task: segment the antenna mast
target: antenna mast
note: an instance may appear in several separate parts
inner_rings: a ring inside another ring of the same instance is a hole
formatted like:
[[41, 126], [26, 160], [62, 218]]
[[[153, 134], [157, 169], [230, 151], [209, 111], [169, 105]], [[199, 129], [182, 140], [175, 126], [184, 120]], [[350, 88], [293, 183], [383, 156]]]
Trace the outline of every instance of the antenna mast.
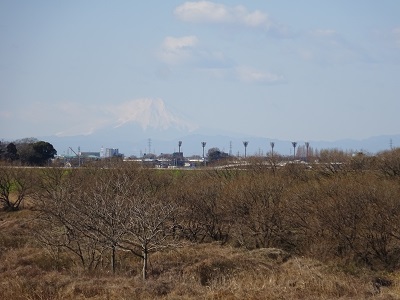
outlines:
[[152, 142], [150, 137], [148, 140], [148, 153], [151, 154], [151, 144]]

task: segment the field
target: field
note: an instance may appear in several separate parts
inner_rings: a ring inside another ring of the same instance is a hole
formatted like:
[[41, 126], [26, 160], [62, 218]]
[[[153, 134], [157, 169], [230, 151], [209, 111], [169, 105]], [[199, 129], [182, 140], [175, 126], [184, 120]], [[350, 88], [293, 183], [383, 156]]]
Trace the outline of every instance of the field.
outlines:
[[[377, 272], [361, 268], [322, 262], [315, 259], [293, 256], [279, 249], [267, 248], [247, 250], [217, 243], [190, 244], [177, 249], [154, 254], [151, 260], [151, 267], [149, 278], [143, 281], [140, 275], [140, 261], [130, 260], [130, 267], [113, 275], [106, 271], [85, 272], [73, 265], [67, 256], [54, 257], [32, 238], [30, 220], [33, 213], [27, 209], [17, 212], [1, 214], [1, 227], [0, 244], [1, 254], [0, 281], [3, 299], [191, 299], [368, 299], [399, 299], [400, 291], [398, 274]], [[390, 287], [380, 287], [379, 277], [390, 281]], [[125, 256], [120, 258], [128, 260]]]
[[[192, 171], [143, 169], [135, 166], [103, 166], [68, 170], [53, 168], [37, 170], [2, 168], [2, 183], [8, 178], [13, 178], [9, 200], [13, 203], [21, 192], [22, 171], [25, 185], [24, 200], [17, 209], [4, 209], [0, 214], [0, 283], [2, 299], [400, 299], [400, 193], [399, 176], [374, 160], [367, 159], [339, 167], [290, 165], [277, 169], [268, 168], [261, 164], [253, 163], [247, 170], [206, 170]], [[26, 177], [29, 172], [32, 176], [30, 186]]]

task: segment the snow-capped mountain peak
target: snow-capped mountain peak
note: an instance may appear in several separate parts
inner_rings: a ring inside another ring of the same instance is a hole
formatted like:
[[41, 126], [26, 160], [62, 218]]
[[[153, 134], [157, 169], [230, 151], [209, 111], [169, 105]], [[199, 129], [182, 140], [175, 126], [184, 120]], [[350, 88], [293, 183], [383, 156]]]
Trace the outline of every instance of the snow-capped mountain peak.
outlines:
[[144, 129], [154, 129], [165, 130], [171, 128], [193, 131], [197, 126], [179, 117], [168, 109], [162, 99], [139, 99], [123, 103], [113, 108], [113, 111], [117, 118], [115, 127], [119, 127], [129, 123], [135, 123], [139, 125]]

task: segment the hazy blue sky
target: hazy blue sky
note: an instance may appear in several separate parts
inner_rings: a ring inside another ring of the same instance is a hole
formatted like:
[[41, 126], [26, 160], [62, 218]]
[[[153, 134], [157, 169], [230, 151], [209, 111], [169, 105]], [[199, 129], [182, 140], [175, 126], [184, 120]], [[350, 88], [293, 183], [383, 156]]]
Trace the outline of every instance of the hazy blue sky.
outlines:
[[334, 140], [344, 138], [364, 138], [377, 135], [400, 133], [400, 0], [314, 0], [200, 1], [187, 2], [171, 0], [127, 1], [75, 0], [63, 1], [0, 0], [0, 137], [11, 139], [59, 134], [89, 133], [108, 124], [136, 100], [151, 99], [163, 100], [166, 106], [200, 128], [206, 127], [272, 138], [295, 140]]

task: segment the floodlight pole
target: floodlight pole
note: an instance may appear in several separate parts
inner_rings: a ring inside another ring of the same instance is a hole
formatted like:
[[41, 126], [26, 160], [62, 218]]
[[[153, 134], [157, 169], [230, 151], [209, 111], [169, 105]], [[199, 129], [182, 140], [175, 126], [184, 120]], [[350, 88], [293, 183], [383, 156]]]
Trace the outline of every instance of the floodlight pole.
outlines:
[[292, 145], [294, 149], [293, 159], [295, 160], [296, 156], [296, 150], [297, 142], [292, 142]]
[[203, 150], [203, 157], [204, 165], [206, 165], [205, 156], [205, 151], [204, 153], [205, 150], [206, 142], [202, 141], [204, 142], [201, 142], [201, 143]]
[[245, 148], [245, 159], [247, 156], [247, 147], [249, 142], [247, 141], [243, 141], [243, 144]]
[[309, 142], [305, 142], [306, 150], [306, 162], [308, 162], [309, 150]]
[[271, 158], [273, 158], [274, 154], [274, 149], [275, 143], [274, 142], [270, 142], [271, 150]]

